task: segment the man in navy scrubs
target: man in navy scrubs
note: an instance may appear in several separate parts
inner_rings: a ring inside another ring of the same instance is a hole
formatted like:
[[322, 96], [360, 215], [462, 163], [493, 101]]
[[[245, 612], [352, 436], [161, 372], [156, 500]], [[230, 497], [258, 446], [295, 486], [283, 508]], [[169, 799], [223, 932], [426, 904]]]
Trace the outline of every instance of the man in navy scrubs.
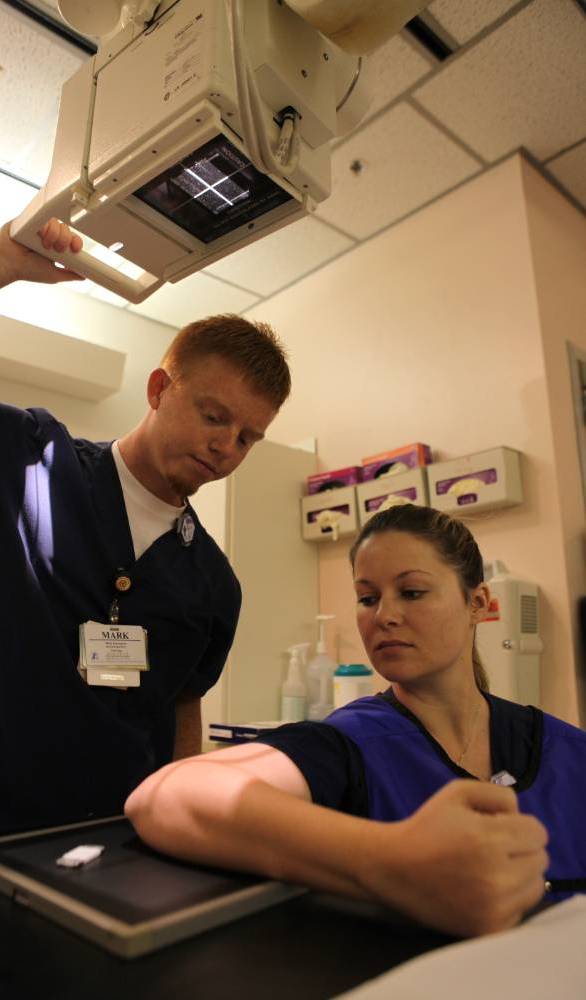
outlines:
[[[149, 773], [173, 758], [198, 753], [201, 748], [200, 699], [218, 679], [233, 639], [240, 606], [240, 587], [223, 553], [202, 527], [186, 499], [208, 482], [230, 475], [263, 435], [290, 391], [290, 377], [283, 350], [269, 327], [226, 315], [192, 324], [180, 332], [147, 382], [148, 409], [142, 423], [114, 444], [74, 439], [48, 411], [0, 405], [1, 474], [0, 485], [0, 833], [120, 812], [126, 795]], [[0, 286], [18, 279], [51, 282], [72, 280], [75, 275], [11, 241], [6, 226], [0, 233]], [[82, 241], [54, 219], [39, 234], [45, 247], [76, 252]], [[139, 669], [121, 673], [101, 659], [112, 654], [113, 639], [122, 663], [128, 656]]]

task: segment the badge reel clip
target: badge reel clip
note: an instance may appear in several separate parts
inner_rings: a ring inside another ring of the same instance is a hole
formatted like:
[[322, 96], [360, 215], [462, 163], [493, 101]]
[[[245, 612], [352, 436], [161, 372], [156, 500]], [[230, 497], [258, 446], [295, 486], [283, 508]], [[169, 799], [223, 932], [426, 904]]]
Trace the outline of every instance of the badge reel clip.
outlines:
[[177, 535], [183, 547], [188, 547], [192, 544], [195, 533], [195, 522], [194, 517], [190, 510], [188, 505], [185, 511], [177, 518], [176, 525], [176, 529]]

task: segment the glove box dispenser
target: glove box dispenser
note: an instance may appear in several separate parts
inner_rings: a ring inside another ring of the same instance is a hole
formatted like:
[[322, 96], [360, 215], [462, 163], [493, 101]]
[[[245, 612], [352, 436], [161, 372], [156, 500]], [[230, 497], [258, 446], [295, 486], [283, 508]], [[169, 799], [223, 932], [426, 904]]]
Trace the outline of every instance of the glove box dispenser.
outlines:
[[489, 450], [428, 466], [430, 506], [449, 513], [463, 513], [469, 510], [482, 511], [521, 504], [523, 500], [519, 452], [508, 447], [499, 447]]
[[379, 510], [402, 503], [410, 503], [424, 506], [428, 504], [427, 467], [423, 466], [399, 474], [389, 475], [362, 483], [356, 487], [359, 520], [361, 527]]
[[357, 531], [358, 523], [357, 512], [356, 489], [353, 485], [304, 497], [301, 501], [302, 525], [302, 534], [304, 539], [312, 541], [335, 541], [340, 537], [353, 534]]

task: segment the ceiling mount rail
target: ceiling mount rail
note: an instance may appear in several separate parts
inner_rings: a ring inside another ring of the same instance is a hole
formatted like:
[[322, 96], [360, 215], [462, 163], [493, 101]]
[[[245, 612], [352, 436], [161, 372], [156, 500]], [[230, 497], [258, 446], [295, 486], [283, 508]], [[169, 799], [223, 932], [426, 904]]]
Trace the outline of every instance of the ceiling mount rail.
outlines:
[[89, 55], [94, 55], [97, 51], [97, 45], [81, 35], [64, 23], [26, 0], [3, 0], [6, 4], [43, 26], [56, 35], [64, 39]]

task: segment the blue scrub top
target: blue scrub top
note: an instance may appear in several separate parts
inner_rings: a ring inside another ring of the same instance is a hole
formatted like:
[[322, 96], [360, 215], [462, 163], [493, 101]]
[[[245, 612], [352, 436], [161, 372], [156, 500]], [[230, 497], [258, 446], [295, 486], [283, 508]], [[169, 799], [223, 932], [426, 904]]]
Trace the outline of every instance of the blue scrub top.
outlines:
[[[397, 701], [391, 690], [385, 694], [362, 698], [332, 713], [324, 722], [291, 724], [263, 734], [258, 740], [282, 751], [295, 763], [306, 779], [315, 803], [381, 821], [396, 821], [410, 817], [432, 795], [453, 779], [475, 777], [453, 762], [415, 716]], [[485, 693], [490, 709], [490, 730], [493, 773], [506, 769], [515, 778], [520, 810], [538, 817], [548, 830], [550, 863], [546, 878], [560, 884], [560, 892], [586, 891], [586, 733], [532, 707], [521, 706]]]
[[[125, 797], [147, 774], [171, 759], [174, 739], [175, 701], [183, 691], [202, 696], [218, 679], [233, 639], [241, 601], [240, 586], [224, 555], [197, 520], [194, 541], [186, 548], [173, 530], [163, 534], [136, 562], [122, 491], [109, 444], [72, 439], [65, 428], [44, 410], [0, 406], [0, 439], [2, 446], [0, 485], [0, 833], [121, 812]], [[143, 625], [147, 630], [151, 670], [141, 675], [141, 688], [126, 691], [88, 686], [78, 674], [79, 624], [88, 620], [107, 621], [113, 596], [120, 602], [120, 623]], [[113, 582], [120, 567], [132, 579], [131, 589], [119, 595]]]

